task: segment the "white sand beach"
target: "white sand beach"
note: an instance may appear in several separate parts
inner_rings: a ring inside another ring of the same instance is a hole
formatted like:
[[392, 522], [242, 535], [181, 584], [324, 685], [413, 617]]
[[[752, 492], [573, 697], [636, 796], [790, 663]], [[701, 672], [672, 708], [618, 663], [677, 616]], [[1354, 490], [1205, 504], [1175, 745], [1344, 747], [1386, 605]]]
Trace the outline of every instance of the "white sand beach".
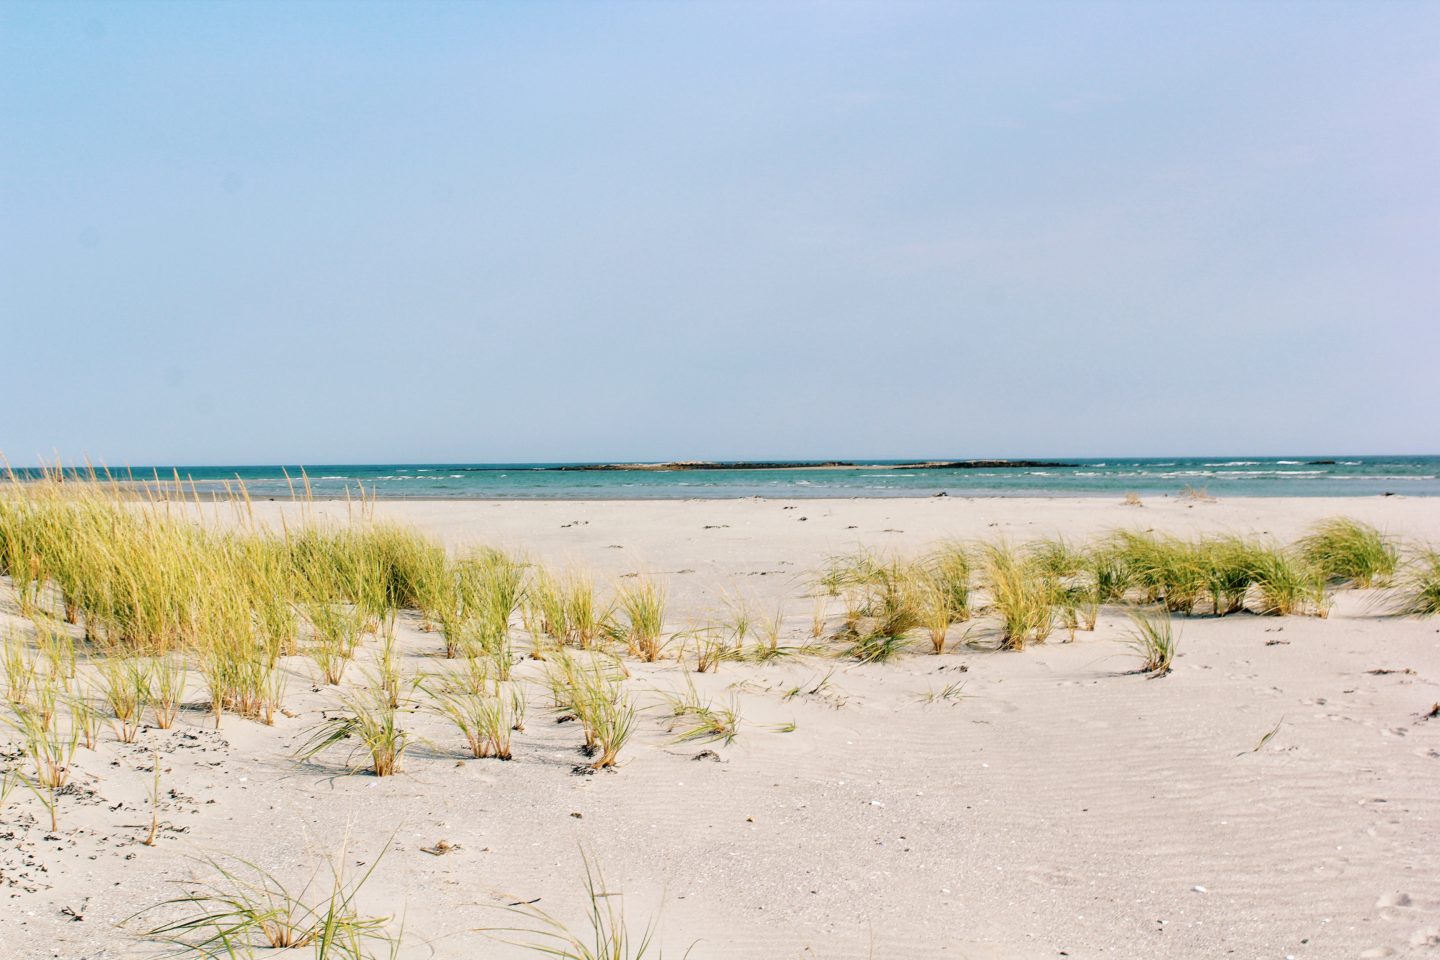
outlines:
[[[1177, 617], [1178, 655], [1168, 677], [1137, 676], [1124, 610], [1104, 607], [1096, 629], [1010, 653], [993, 650], [994, 625], [983, 616], [955, 628], [947, 653], [916, 650], [882, 664], [812, 654], [691, 674], [671, 657], [629, 665], [626, 687], [644, 709], [617, 769], [577, 776], [577, 732], [546, 709], [540, 661], [522, 661], [515, 675], [538, 679], [512, 761], [466, 759], [454, 732], [432, 715], [409, 718], [417, 735], [396, 777], [346, 772], [343, 749], [300, 763], [292, 755], [335, 698], [304, 657], [285, 658], [285, 711], [271, 727], [228, 715], [216, 731], [197, 679], [176, 727], [83, 751], [55, 834], [34, 796], [14, 791], [0, 812], [0, 954], [18, 959], [147, 957], [164, 948], [139, 936], [148, 921], [126, 919], [208, 872], [197, 856], [240, 857], [298, 885], [341, 846], [349, 869], [376, 869], [360, 895], [366, 911], [404, 918], [403, 958], [517, 958], [534, 955], [483, 930], [517, 925], [511, 904], [531, 905], [575, 926], [584, 923], [583, 855], [603, 869], [606, 892], [619, 892], [637, 935], [653, 918], [666, 955], [725, 960], [772, 958], [1359, 958], [1440, 956], [1440, 719], [1422, 719], [1440, 699], [1440, 621], [1385, 616], [1381, 591], [1343, 590], [1328, 617]], [[1440, 542], [1440, 501], [1396, 497], [1365, 499], [1148, 500], [1138, 507], [1108, 499], [576, 502], [378, 502], [375, 515], [416, 526], [457, 552], [487, 543], [554, 567], [588, 570], [605, 589], [631, 574], [650, 574], [669, 587], [668, 633], [723, 613], [725, 598], [744, 598], [757, 613], [783, 610], [785, 643], [806, 642], [818, 596], [811, 579], [828, 557], [862, 545], [908, 555], [946, 538], [1013, 540], [1061, 535], [1077, 542], [1117, 529], [1256, 534], [1290, 542], [1320, 518], [1349, 515], [1406, 540]], [[738, 734], [731, 744], [676, 741], [661, 694], [687, 684], [739, 712]], [[406, 672], [435, 669], [440, 641], [407, 612], [398, 627]], [[151, 817], [152, 757], [162, 762], [158, 842], [142, 845]], [[270, 524], [296, 507], [256, 503], [257, 517]], [[315, 503], [310, 517], [345, 517], [345, 505]], [[7, 591], [0, 608], [16, 630], [23, 625]]]

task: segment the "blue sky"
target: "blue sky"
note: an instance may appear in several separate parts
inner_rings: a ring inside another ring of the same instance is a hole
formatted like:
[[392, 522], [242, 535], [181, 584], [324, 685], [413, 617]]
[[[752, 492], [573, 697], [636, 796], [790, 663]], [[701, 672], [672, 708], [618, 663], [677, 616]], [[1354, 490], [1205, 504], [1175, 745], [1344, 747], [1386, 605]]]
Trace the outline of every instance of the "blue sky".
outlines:
[[1440, 6], [1432, 3], [609, 3], [286, 4], [0, 4], [0, 362], [6, 399], [0, 449], [17, 464], [54, 451], [124, 463], [483, 461], [657, 458], [986, 456], [1440, 451], [1440, 120]]

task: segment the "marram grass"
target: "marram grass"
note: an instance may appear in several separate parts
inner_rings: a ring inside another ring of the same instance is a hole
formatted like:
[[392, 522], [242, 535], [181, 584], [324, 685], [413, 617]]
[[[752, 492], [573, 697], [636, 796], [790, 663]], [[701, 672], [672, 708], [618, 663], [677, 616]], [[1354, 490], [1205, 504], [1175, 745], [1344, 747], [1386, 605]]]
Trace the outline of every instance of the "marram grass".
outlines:
[[1368, 587], [1382, 583], [1394, 575], [1398, 566], [1399, 552], [1395, 544], [1372, 526], [1349, 518], [1338, 517], [1325, 520], [1312, 527], [1311, 532], [1298, 544], [1301, 557], [1321, 575], [1333, 582]]
[[1402, 579], [1400, 594], [1400, 613], [1413, 616], [1426, 617], [1440, 614], [1440, 551], [1435, 548], [1425, 548], [1414, 560]]

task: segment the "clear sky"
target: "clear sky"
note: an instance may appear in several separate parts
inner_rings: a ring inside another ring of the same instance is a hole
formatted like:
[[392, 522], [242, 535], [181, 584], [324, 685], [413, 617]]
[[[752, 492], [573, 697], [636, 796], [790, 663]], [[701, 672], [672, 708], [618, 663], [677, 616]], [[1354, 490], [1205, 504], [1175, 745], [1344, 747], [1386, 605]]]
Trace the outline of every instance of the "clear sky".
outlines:
[[119, 464], [722, 458], [1440, 452], [1440, 3], [1351, 3], [469, 3], [308, 3], [3, 3], [0, 14], [0, 450], [20, 464], [53, 450]]

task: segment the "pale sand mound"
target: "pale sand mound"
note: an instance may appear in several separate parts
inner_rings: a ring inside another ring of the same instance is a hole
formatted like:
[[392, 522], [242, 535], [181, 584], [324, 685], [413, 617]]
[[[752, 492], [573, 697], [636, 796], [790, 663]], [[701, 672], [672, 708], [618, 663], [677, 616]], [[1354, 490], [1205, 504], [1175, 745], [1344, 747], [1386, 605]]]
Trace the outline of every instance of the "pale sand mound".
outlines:
[[[743, 721], [734, 744], [674, 743], [654, 689], [685, 686], [674, 661], [635, 667], [629, 687], [649, 710], [618, 772], [576, 777], [578, 731], [554, 720], [537, 685], [514, 763], [461, 759], [456, 735], [432, 717], [414, 718], [421, 734], [399, 777], [342, 776], [343, 750], [302, 766], [289, 757], [332, 696], [310, 688], [311, 664], [293, 659], [287, 716], [270, 729], [229, 716], [218, 733], [194, 710], [172, 731], [143, 731], [138, 743], [81, 753], [80, 796], [63, 798], [59, 839], [47, 839], [39, 804], [20, 791], [0, 814], [0, 956], [141, 957], [157, 952], [114, 923], [176, 892], [167, 882], [202, 872], [187, 857], [203, 852], [243, 857], [298, 881], [348, 834], [352, 866], [394, 839], [363, 896], [370, 911], [405, 913], [407, 957], [522, 957], [472, 930], [514, 923], [502, 906], [528, 900], [573, 923], [583, 920], [580, 850], [590, 850], [639, 927], [658, 909], [667, 953], [705, 958], [1372, 957], [1440, 957], [1440, 720], [1419, 719], [1440, 697], [1440, 622], [1379, 618], [1362, 593], [1345, 593], [1330, 618], [1183, 618], [1176, 671], [1161, 680], [1132, 675], [1122, 612], [1109, 609], [1094, 633], [1012, 654], [969, 649], [869, 666], [819, 658], [725, 666], [693, 680], [720, 704], [735, 695]], [[813, 604], [802, 581], [827, 555], [860, 543], [912, 550], [942, 537], [1084, 537], [1115, 527], [1272, 533], [1291, 540], [1316, 518], [1344, 513], [1405, 536], [1440, 541], [1440, 504], [1428, 500], [1154, 501], [1140, 509], [1103, 501], [948, 500], [380, 504], [380, 514], [415, 522], [457, 546], [485, 542], [523, 548], [546, 563], [576, 562], [605, 579], [642, 569], [667, 575], [673, 628], [718, 607], [722, 588], [749, 596], [760, 610], [785, 598], [792, 641], [807, 633]], [[160, 843], [145, 847], [152, 749], [164, 762]], [[408, 669], [430, 670], [440, 640], [403, 623]], [[442, 839], [460, 847], [440, 857], [422, 851]], [[959, 680], [958, 699], [924, 701]]]

